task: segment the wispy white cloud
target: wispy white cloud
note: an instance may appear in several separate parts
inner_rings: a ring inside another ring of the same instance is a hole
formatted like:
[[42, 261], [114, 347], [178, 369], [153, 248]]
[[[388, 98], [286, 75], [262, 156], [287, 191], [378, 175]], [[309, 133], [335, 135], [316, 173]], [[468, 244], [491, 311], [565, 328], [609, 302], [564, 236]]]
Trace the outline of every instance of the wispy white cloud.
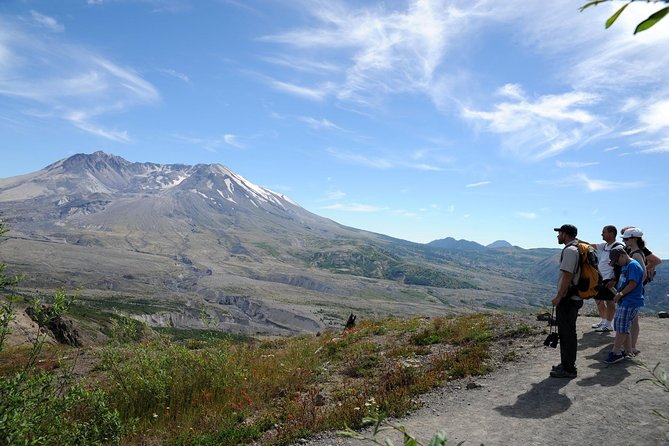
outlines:
[[186, 74], [177, 71], [172, 69], [160, 69], [159, 71], [174, 78], [179, 79], [186, 83], [190, 83], [191, 81], [190, 77]]
[[497, 90], [497, 94], [504, 97], [515, 100], [524, 100], [526, 95], [521, 85], [517, 84], [506, 84]]
[[225, 134], [223, 137], [224, 142], [227, 144], [237, 148], [244, 148], [244, 145], [239, 141], [239, 137], [237, 135], [231, 134]]
[[572, 162], [568, 162], [556, 161], [556, 166], [559, 168], [565, 168], [569, 169], [574, 168], [581, 168], [593, 166], [601, 164], [598, 162], [577, 162], [579, 161]]
[[643, 111], [639, 113], [639, 121], [644, 124], [649, 131], [655, 131], [669, 128], [669, 99], [667, 99], [649, 104]]
[[[11, 23], [0, 17], [0, 27], [8, 32], [0, 32], [0, 73], [0, 96], [6, 97], [4, 108], [18, 114], [33, 113], [28, 111], [31, 107], [39, 110], [44, 119], [62, 119], [91, 134], [118, 142], [126, 142], [131, 140], [127, 130], [108, 130], [102, 121], [109, 113], [118, 113], [139, 105], [155, 103], [160, 100], [160, 95], [155, 87], [130, 68], [122, 67], [108, 59], [85, 48], [56, 38], [48, 38], [21, 22]], [[50, 29], [61, 29], [45, 16], [34, 13], [34, 17], [44, 26], [50, 25]]]
[[66, 119], [78, 128], [87, 132], [113, 141], [126, 143], [131, 141], [127, 131], [121, 131], [109, 130], [104, 128], [89, 121], [77, 117], [67, 118]]
[[227, 145], [242, 149], [246, 147], [240, 140], [240, 136], [232, 134], [227, 134], [217, 137], [201, 137], [178, 134], [173, 134], [172, 137], [183, 142], [201, 147], [210, 152], [217, 152], [220, 147]]
[[577, 144], [584, 139], [584, 131], [589, 133], [601, 128], [596, 122], [595, 116], [584, 108], [596, 103], [599, 98], [595, 95], [576, 91], [557, 95], [544, 95], [534, 100], [527, 98], [518, 86], [507, 87], [513, 94], [514, 101], [497, 103], [492, 111], [480, 111], [465, 106], [462, 110], [462, 117], [473, 121], [487, 123], [487, 129], [504, 137], [504, 145], [505, 151], [520, 159], [531, 161], [537, 161], [554, 156]]
[[361, 154], [346, 152], [342, 152], [332, 149], [328, 149], [328, 153], [338, 159], [359, 165], [381, 169], [388, 169], [393, 167], [393, 163], [385, 159], [379, 158], [373, 158], [367, 157]]
[[599, 180], [590, 178], [585, 175], [580, 175], [576, 178], [581, 181], [582, 181], [588, 190], [593, 192], [626, 188], [640, 187], [644, 184], [640, 182], [617, 182], [605, 180]]
[[336, 94], [339, 99], [364, 104], [374, 103], [379, 96], [405, 92], [425, 92], [429, 90], [436, 70], [442, 61], [449, 35], [455, 35], [462, 30], [455, 25], [462, 22], [465, 11], [442, 0], [428, 0], [410, 3], [406, 10], [373, 6], [364, 7], [347, 5], [337, 0], [322, 1], [297, 2], [302, 9], [312, 15], [319, 23], [309, 27], [263, 37], [262, 40], [289, 46], [309, 54], [319, 54], [319, 60], [323, 59], [323, 53], [330, 51], [345, 52], [347, 56], [338, 69], [344, 74], [337, 80]]
[[65, 29], [64, 25], [58, 22], [55, 18], [38, 13], [37, 11], [31, 10], [30, 12], [33, 20], [41, 26], [51, 31], [56, 32], [63, 32]]
[[409, 169], [430, 172], [439, 172], [447, 170], [437, 165], [429, 163], [422, 163], [406, 162], [403, 158], [399, 160], [380, 157], [371, 157], [359, 153], [345, 152], [339, 151], [331, 148], [326, 151], [331, 155], [336, 158], [353, 164], [380, 169]]
[[349, 212], [372, 213], [387, 210], [387, 208], [380, 207], [376, 206], [354, 203], [345, 204], [341, 203], [338, 203], [323, 207], [321, 209]]
[[640, 149], [640, 153], [645, 154], [650, 154], [669, 153], [669, 135], [661, 139], [641, 142], [636, 144], [636, 146], [644, 146], [649, 147], [641, 150]]
[[346, 197], [346, 193], [340, 190], [334, 190], [332, 191], [327, 191], [325, 194], [325, 199], [328, 200], [340, 200]]
[[277, 55], [262, 57], [261, 59], [269, 63], [276, 65], [290, 68], [294, 70], [311, 73], [316, 73], [321, 75], [325, 72], [334, 73], [341, 71], [341, 67], [334, 63], [328, 61], [313, 59], [309, 59], [305, 57], [297, 57], [285, 54], [286, 55]]
[[329, 88], [326, 86], [322, 88], [312, 88], [275, 80], [271, 80], [271, 86], [276, 89], [292, 95], [315, 101], [323, 101], [329, 92]]
[[409, 168], [417, 170], [426, 171], [440, 172], [445, 170], [444, 168], [430, 164], [424, 163], [407, 163], [403, 165]]
[[[629, 136], [631, 141], [647, 139], [652, 132], [667, 131], [667, 118], [669, 111], [669, 87], [657, 81], [665, 76], [669, 68], [669, 60], [666, 56], [666, 49], [669, 44], [669, 26], [657, 26], [643, 33], [632, 35], [635, 25], [657, 9], [657, 5], [636, 2], [627, 9], [610, 29], [604, 29], [603, 23], [621, 6], [616, 2], [608, 2], [576, 14], [558, 2], [544, 2], [528, 3], [521, 0], [510, 0], [508, 5], [518, 7], [518, 14], [510, 17], [522, 39], [554, 63], [553, 78], [570, 87], [576, 92], [585, 92], [596, 95], [598, 99], [598, 121], [612, 123], [607, 125], [614, 131], [621, 122], [636, 122], [635, 128], [622, 131], [622, 136]], [[585, 135], [589, 135], [588, 125], [582, 125], [579, 130]], [[534, 19], [526, 20], [527, 15]]]
[[586, 190], [590, 192], [596, 192], [612, 190], [617, 190], [644, 187], [645, 183], [638, 181], [614, 181], [591, 178], [584, 174], [578, 174], [557, 180], [543, 180], [536, 182], [538, 183], [560, 188], [576, 186], [582, 186]]
[[305, 116], [298, 118], [303, 122], [307, 124], [311, 127], [317, 130], [324, 129], [333, 129], [342, 130], [341, 128], [329, 120], [324, 118], [318, 119], [311, 117]]
[[468, 188], [474, 188], [484, 186], [491, 184], [491, 181], [480, 181], [482, 182], [471, 183], [466, 185], [465, 187]]

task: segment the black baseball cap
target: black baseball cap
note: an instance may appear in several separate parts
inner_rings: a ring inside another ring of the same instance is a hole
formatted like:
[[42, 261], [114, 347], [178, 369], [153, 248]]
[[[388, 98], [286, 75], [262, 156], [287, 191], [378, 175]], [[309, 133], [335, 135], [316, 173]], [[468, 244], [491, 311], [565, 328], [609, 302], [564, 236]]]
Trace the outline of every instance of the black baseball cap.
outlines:
[[563, 232], [572, 237], [576, 237], [577, 235], [577, 228], [573, 225], [569, 224], [565, 224], [558, 228], [554, 228], [554, 231], [561, 232]]
[[624, 246], [619, 245], [612, 248], [609, 253], [609, 260], [614, 263], [618, 261], [617, 260], [622, 254], [626, 253], [626, 252], [623, 247]]

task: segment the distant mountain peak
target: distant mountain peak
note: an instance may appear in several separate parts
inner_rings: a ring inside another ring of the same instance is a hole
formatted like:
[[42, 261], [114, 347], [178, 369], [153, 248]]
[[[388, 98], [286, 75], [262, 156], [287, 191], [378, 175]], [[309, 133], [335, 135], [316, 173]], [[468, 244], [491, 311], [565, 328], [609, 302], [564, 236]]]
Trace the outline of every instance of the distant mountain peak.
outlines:
[[461, 240], [457, 240], [451, 237], [446, 237], [448, 238], [431, 241], [427, 245], [432, 247], [449, 249], [470, 250], [482, 250], [486, 248], [479, 243], [462, 239]]
[[498, 240], [490, 244], [485, 246], [473, 241], [465, 240], [463, 239], [457, 240], [451, 237], [445, 237], [447, 238], [432, 241], [427, 244], [428, 246], [447, 249], [470, 250], [479, 250], [512, 247], [510, 243], [504, 240]]
[[499, 248], [505, 248], [514, 246], [510, 243], [504, 240], [497, 240], [493, 242], [487, 245], [486, 244], [486, 248], [492, 249]]
[[79, 153], [47, 166], [46, 170], [52, 170], [56, 168], [61, 168], [67, 171], [76, 171], [80, 169], [89, 169], [100, 170], [106, 168], [110, 168], [117, 170], [126, 167], [131, 163], [121, 157], [117, 156], [101, 151], [97, 151], [91, 154]]

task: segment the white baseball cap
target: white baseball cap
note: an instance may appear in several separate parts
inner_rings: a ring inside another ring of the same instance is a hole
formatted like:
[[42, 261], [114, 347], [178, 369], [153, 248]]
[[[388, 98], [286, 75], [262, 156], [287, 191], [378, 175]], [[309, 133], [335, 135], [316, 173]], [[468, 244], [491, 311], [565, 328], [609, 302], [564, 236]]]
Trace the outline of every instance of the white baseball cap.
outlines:
[[625, 239], [633, 237], [641, 238], [643, 236], [643, 232], [638, 228], [634, 227], [625, 230], [621, 238]]

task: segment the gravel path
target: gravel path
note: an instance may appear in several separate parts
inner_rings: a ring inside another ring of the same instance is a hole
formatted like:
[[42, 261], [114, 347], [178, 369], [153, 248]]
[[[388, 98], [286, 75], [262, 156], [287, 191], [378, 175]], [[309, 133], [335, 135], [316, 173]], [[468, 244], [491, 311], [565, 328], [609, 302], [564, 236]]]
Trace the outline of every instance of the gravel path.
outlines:
[[[517, 341], [513, 348], [521, 353], [518, 361], [506, 363], [490, 375], [477, 378], [476, 383], [481, 386], [468, 390], [465, 382], [455, 382], [422, 397], [423, 407], [405, 419], [396, 420], [426, 445], [435, 431], [444, 430], [451, 445], [464, 441], [464, 445], [607, 445], [669, 445], [669, 423], [650, 413], [655, 408], [669, 417], [669, 393], [648, 382], [636, 383], [639, 379], [651, 377], [649, 373], [629, 360], [609, 366], [603, 362], [613, 342], [613, 333], [595, 333], [590, 327], [597, 319], [590, 317], [578, 317], [579, 347], [577, 365], [580, 376], [572, 380], [549, 378], [550, 366], [559, 362], [559, 350], [543, 346], [543, 336]], [[641, 318], [641, 332], [638, 347], [642, 352], [639, 358], [652, 367], [661, 362], [660, 368], [669, 372], [669, 319]], [[361, 445], [370, 443], [325, 434], [308, 440], [301, 440], [298, 444], [317, 446]], [[395, 445], [403, 444], [399, 436], [384, 431], [380, 440], [391, 438]]]

